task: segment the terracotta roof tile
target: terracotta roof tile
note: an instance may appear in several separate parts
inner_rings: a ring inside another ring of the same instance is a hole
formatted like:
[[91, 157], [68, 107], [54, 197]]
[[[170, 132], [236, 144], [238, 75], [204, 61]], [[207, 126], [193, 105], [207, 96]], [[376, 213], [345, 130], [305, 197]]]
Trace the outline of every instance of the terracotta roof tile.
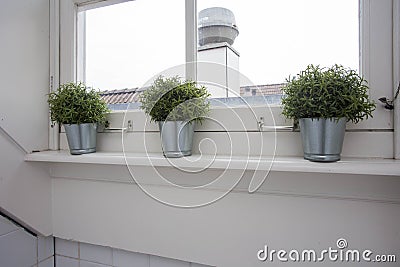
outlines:
[[119, 104], [137, 102], [138, 98], [138, 96], [142, 91], [137, 88], [133, 88], [131, 89], [111, 90], [100, 92], [100, 95], [103, 100], [108, 104]]
[[[108, 104], [115, 104], [134, 103], [139, 101], [139, 95], [147, 88], [133, 88], [129, 89], [112, 90], [100, 92], [101, 98]], [[256, 85], [250, 86], [244, 86], [240, 88], [240, 96], [246, 96], [277, 95], [283, 95], [282, 88], [285, 84], [281, 83], [279, 84]]]

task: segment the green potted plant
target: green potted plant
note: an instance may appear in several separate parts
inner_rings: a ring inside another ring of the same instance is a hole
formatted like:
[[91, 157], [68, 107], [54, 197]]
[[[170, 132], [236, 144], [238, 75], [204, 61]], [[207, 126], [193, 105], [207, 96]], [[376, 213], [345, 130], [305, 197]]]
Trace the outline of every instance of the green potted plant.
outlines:
[[341, 160], [340, 158], [347, 120], [355, 123], [372, 116], [372, 113], [375, 108], [375, 103], [369, 100], [368, 95], [368, 87], [365, 80], [355, 71], [344, 67], [340, 65], [335, 65], [329, 68], [320, 68], [319, 66], [309, 65], [306, 69], [292, 78], [289, 77], [286, 84], [283, 89], [285, 95], [282, 100], [283, 110], [282, 112], [285, 117], [299, 121], [304, 153], [304, 158], [311, 161], [330, 162]]
[[204, 86], [198, 86], [194, 81], [182, 81], [178, 76], [167, 78], [159, 76], [148, 89], [143, 92], [140, 96], [141, 108], [144, 112], [150, 116], [151, 120], [157, 122], [159, 126], [163, 152], [165, 157], [180, 157], [192, 155], [192, 143], [195, 124], [199, 122], [201, 123], [208, 114], [210, 105], [206, 98], [210, 95]]
[[97, 123], [101, 123], [105, 122], [106, 116], [109, 110], [105, 102], [100, 97], [99, 93], [92, 89], [87, 87], [82, 82], [76, 83], [71, 82], [69, 83], [63, 84], [55, 91], [49, 94], [48, 102], [50, 111], [51, 121], [64, 125], [71, 154], [76, 155], [96, 152], [96, 137]]

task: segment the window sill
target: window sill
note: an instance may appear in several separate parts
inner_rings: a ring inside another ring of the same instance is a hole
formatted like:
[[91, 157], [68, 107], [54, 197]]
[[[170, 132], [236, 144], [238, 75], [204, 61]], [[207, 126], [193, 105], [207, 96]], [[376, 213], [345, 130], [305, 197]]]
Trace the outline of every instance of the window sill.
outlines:
[[[249, 191], [252, 177], [257, 178], [259, 174], [267, 180], [254, 180], [256, 186], [259, 181], [261, 185], [257, 190], [257, 194], [262, 195], [352, 200], [363, 201], [374, 201], [400, 204], [400, 161], [387, 159], [347, 158], [335, 163], [318, 163], [310, 162], [299, 157], [276, 157], [272, 163], [271, 158], [263, 158], [259, 159], [251, 157], [247, 161], [245, 157], [235, 156], [230, 160], [228, 156], [219, 156], [215, 158], [195, 155], [187, 158], [167, 159], [160, 154], [128, 153], [125, 159], [122, 153], [100, 152], [77, 156], [71, 156], [67, 150], [38, 152], [26, 155], [25, 161], [48, 169], [50, 176], [58, 181], [62, 180], [69, 183], [108, 182], [115, 183], [112, 187], [118, 186], [116, 183], [123, 183], [129, 188], [137, 185], [156, 190], [179, 190], [171, 195], [181, 196], [179, 187], [173, 186], [169, 183], [190, 188], [201, 186], [201, 190], [192, 190], [189, 195], [198, 194], [214, 194], [225, 190], [247, 194], [255, 191]], [[268, 176], [264, 176], [271, 166]], [[193, 174], [184, 174], [193, 170]], [[160, 174], [165, 178], [160, 180]], [[181, 201], [178, 196], [176, 201]], [[129, 168], [125, 167], [128, 162]], [[217, 181], [211, 184], [213, 180]]]
[[343, 158], [341, 161], [333, 163], [317, 163], [309, 161], [299, 157], [289, 157], [263, 158], [240, 156], [219, 156], [215, 157], [206, 155], [206, 156], [195, 155], [186, 158], [168, 159], [159, 154], [127, 153], [125, 158], [122, 153], [100, 152], [76, 156], [77, 155], [70, 155], [68, 151], [63, 150], [61, 151], [46, 151], [29, 154], [25, 157], [25, 161], [30, 162], [62, 163], [85, 164], [112, 165], [124, 165], [128, 164], [132, 166], [177, 167], [198, 169], [208, 165], [207, 169], [250, 170], [269, 170], [279, 172], [323, 173], [330, 174], [376, 175], [387, 176], [400, 176], [400, 161], [391, 159], [348, 158]]

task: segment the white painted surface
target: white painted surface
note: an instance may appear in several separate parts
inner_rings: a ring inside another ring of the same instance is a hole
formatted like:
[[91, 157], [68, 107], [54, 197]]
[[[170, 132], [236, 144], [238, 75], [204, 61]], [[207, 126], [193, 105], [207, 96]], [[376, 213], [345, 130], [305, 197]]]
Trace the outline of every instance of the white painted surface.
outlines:
[[[50, 23], [49, 30], [50, 41], [49, 44], [49, 52], [50, 60], [49, 65], [50, 87], [50, 91], [55, 91], [59, 86], [60, 73], [59, 75], [60, 67], [59, 66], [60, 56], [60, 19], [59, 4], [59, 0], [49, 0], [49, 18], [50, 16], [49, 25]], [[59, 127], [51, 127], [52, 123], [49, 117], [48, 126], [48, 131], [49, 137], [48, 144], [49, 144], [48, 148], [52, 150], [59, 150]]]
[[[199, 154], [200, 147], [204, 154], [230, 155], [234, 155], [269, 156], [273, 155], [280, 156], [303, 156], [300, 132], [259, 132], [257, 122], [260, 117], [265, 117], [268, 126], [290, 126], [292, 121], [283, 119], [279, 115], [281, 111], [280, 107], [273, 106], [269, 109], [268, 107], [256, 106], [257, 107], [212, 108], [210, 116], [213, 120], [207, 120], [201, 125], [196, 126], [192, 153]], [[161, 146], [157, 124], [146, 121], [146, 117], [142, 111], [135, 110], [127, 112], [116, 112], [109, 115], [108, 119], [113, 127], [126, 127], [128, 119], [133, 122], [133, 131], [125, 133], [104, 133], [98, 134], [97, 147], [98, 151], [111, 152], [119, 152], [123, 151], [137, 153], [161, 153]], [[376, 131], [354, 131], [355, 125], [348, 123], [342, 153], [342, 157], [387, 158], [393, 158], [393, 132], [384, 130]], [[61, 133], [61, 149], [68, 149], [65, 133]], [[275, 120], [275, 124], [267, 122], [273, 119]], [[216, 144], [215, 148], [212, 142]]]
[[[369, 94], [371, 99], [377, 102], [380, 97], [387, 96], [392, 94], [392, 83], [393, 79], [392, 74], [393, 59], [392, 42], [393, 33], [392, 28], [392, 15], [393, 17], [392, 7], [393, 1], [369, 0], [361, 0], [361, 34], [360, 38], [361, 52], [361, 71], [367, 81], [370, 88]], [[387, 112], [378, 102], [377, 107], [373, 114], [374, 117], [358, 124], [353, 128], [362, 129], [393, 129], [393, 112]]]
[[[55, 208], [54, 221], [56, 236], [143, 253], [222, 267], [247, 266], [265, 266], [265, 262], [258, 262], [256, 255], [257, 251], [267, 244], [271, 247], [289, 250], [294, 248], [301, 249], [313, 248], [321, 250], [330, 246], [334, 247], [337, 239], [346, 238], [352, 248], [364, 248], [387, 253], [398, 253], [397, 249], [400, 245], [400, 238], [396, 233], [400, 216], [400, 203], [395, 204], [335, 198], [300, 196], [289, 196], [258, 193], [236, 192], [231, 193], [221, 200], [211, 205], [195, 209], [180, 209], [166, 206], [148, 197], [135, 185], [128, 185], [124, 183], [115, 183], [65, 179], [54, 179], [55, 196], [54, 203]], [[334, 188], [338, 193], [345, 189], [354, 191], [363, 190], [351, 181], [345, 182], [351, 177], [338, 177], [326, 175], [323, 180], [330, 180], [334, 185], [337, 178], [342, 178], [341, 186]], [[322, 177], [317, 176], [313, 186], [317, 188], [326, 186], [319, 183]], [[163, 188], [167, 192], [174, 194], [173, 189]], [[386, 266], [397, 266], [397, 262]], [[296, 178], [303, 179], [299, 174]], [[330, 266], [328, 262], [323, 265]]]
[[[30, 154], [25, 157], [25, 161], [56, 163], [101, 164], [108, 165], [120, 165], [124, 166], [127, 164], [133, 168], [138, 166], [153, 167], [171, 167], [176, 166], [180, 168], [199, 169], [205, 168], [210, 169], [235, 170], [266, 170], [286, 172], [320, 173], [341, 174], [374, 175], [400, 176], [400, 161], [391, 159], [344, 158], [340, 161], [332, 163], [317, 163], [295, 157], [271, 157], [221, 156], [215, 157], [212, 155], [193, 155], [189, 157], [167, 159], [163, 156], [159, 154], [147, 154], [99, 152], [90, 154], [78, 155], [70, 155], [69, 151], [48, 151]], [[66, 164], [64, 168], [70, 168], [71, 166]]]
[[[0, 78], [2, 85], [0, 103], [0, 125], [18, 142], [29, 151], [47, 149], [48, 145], [48, 110], [46, 100], [49, 87], [49, 0], [27, 0], [21, 1], [5, 0], [0, 3], [0, 33], [2, 37], [0, 44], [0, 57], [3, 63], [0, 67]], [[24, 162], [24, 153], [5, 135], [0, 130], [0, 209], [19, 221], [24, 223], [37, 232], [47, 236], [52, 234], [51, 211], [51, 181], [47, 173], [37, 166], [33, 166]]]
[[[361, 48], [362, 58], [361, 67], [363, 74], [369, 82], [371, 99], [376, 101], [380, 96], [392, 94], [392, 87], [393, 53], [392, 49], [393, 43], [392, 19], [393, 15], [393, 1], [371, 0], [360, 0], [362, 9], [361, 34]], [[61, 39], [61, 63], [60, 68], [61, 82], [75, 80], [76, 76], [76, 50], [75, 39], [76, 35], [74, 31], [75, 24], [74, 3], [83, 2], [80, 0], [67, 0], [61, 2], [61, 29], [62, 34]], [[186, 29], [186, 59], [190, 62], [196, 62], [196, 56], [197, 47], [196, 38], [196, 24], [194, 21], [196, 12], [196, 8], [193, 0], [186, 0], [187, 9], [185, 13], [193, 19], [186, 21], [187, 28]], [[380, 106], [377, 109], [374, 113], [374, 118], [363, 122], [353, 127], [360, 129], [393, 129], [393, 113], [387, 111]], [[187, 77], [195, 78], [195, 73], [196, 66], [193, 64], [187, 64]]]
[[200, 84], [204, 84], [206, 86], [212, 97], [236, 97], [240, 95], [240, 82], [239, 61], [239, 57], [226, 42], [219, 44], [212, 44], [201, 47], [198, 53], [197, 76], [197, 80]]
[[[256, 260], [256, 253], [266, 242], [277, 248], [325, 248], [334, 244], [339, 237], [346, 237], [353, 247], [364, 247], [385, 253], [395, 253], [400, 244], [397, 232], [400, 218], [398, 177], [392, 176], [318, 174], [314, 175], [278, 172], [265, 185], [275, 190], [250, 195], [245, 192], [234, 192], [215, 204], [197, 209], [178, 209], [165, 206], [148, 197], [135, 185], [75, 179], [90, 177], [98, 180], [102, 175], [99, 170], [112, 169], [112, 165], [97, 165], [96, 168], [69, 170], [72, 174], [78, 174], [74, 179], [54, 179], [54, 201], [51, 200], [51, 184], [46, 170], [35, 164], [24, 163], [24, 155], [2, 134], [0, 140], [0, 207], [43, 234], [51, 234], [53, 224], [55, 234], [60, 237], [188, 261], [193, 261], [218, 266], [265, 266]], [[1, 76], [7, 96], [1, 99], [2, 124], [22, 144], [31, 150], [47, 148], [47, 110], [45, 101], [48, 85], [48, 1], [7, 1], [2, 2], [1, 10], [2, 58], [10, 64], [2, 65]], [[376, 17], [371, 40], [376, 48], [371, 60], [377, 71], [371, 70], [372, 88], [388, 88], [387, 65], [392, 60], [380, 52], [387, 50], [382, 41], [390, 39], [385, 28], [387, 21]], [[17, 263], [9, 266], [22, 266], [35, 264], [36, 251], [19, 247], [20, 253], [10, 245], [11, 241], [4, 239], [12, 236], [36, 245], [17, 230], [3, 236], [6, 248], [0, 251], [8, 256], [16, 255], [23, 265]], [[58, 267], [70, 267], [79, 266], [79, 260], [60, 256], [56, 260]], [[389, 1], [375, 0], [372, 10], [386, 17]], [[391, 129], [389, 115], [376, 116], [375, 122], [382, 117], [382, 121], [372, 126]], [[118, 167], [115, 174], [111, 173], [109, 181], [114, 179], [122, 170]], [[171, 188], [161, 188], [168, 194], [174, 194]], [[73, 70], [67, 68], [66, 72], [73, 76]], [[68, 58], [68, 54], [62, 54], [63, 59]], [[23, 109], [15, 103], [24, 104]], [[328, 194], [317, 195], [328, 190]], [[58, 174], [66, 171], [60, 168]], [[371, 145], [380, 144], [378, 140]], [[21, 99], [22, 92], [26, 97]], [[52, 218], [52, 203], [54, 214]]]
[[45, 149], [48, 147], [48, 136], [47, 132], [48, 122], [47, 116], [48, 112], [46, 101], [46, 95], [49, 89], [49, 0], [27, 0], [21, 1], [3, 0], [0, 5], [0, 33], [2, 41], [0, 45], [0, 57], [3, 63], [0, 67], [0, 79], [2, 83], [1, 91], [3, 95], [0, 99], [0, 125], [24, 147], [29, 151]]
[[186, 79], [189, 79], [195, 81], [197, 80], [197, 64], [194, 63], [197, 62], [197, 20], [197, 5], [195, 1], [191, 0], [185, 0], [185, 58], [186, 62], [185, 67], [185, 75]]
[[[393, 87], [394, 91], [393, 98], [397, 90], [398, 86], [400, 86], [400, 0], [394, 0], [393, 3]], [[394, 139], [394, 143], [395, 149], [394, 154], [394, 158], [400, 159], [400, 96], [394, 103], [395, 108], [394, 111], [394, 132], [395, 130]]]
[[51, 180], [47, 172], [39, 166], [32, 165], [24, 162], [24, 154], [17, 148], [0, 134], [0, 147], [2, 148], [0, 152], [0, 208], [19, 221], [24, 223], [36, 231], [45, 235], [52, 235], [51, 210]]
[[237, 53], [230, 49], [227, 49], [227, 80], [227, 84], [230, 91], [228, 91], [228, 97], [236, 97], [240, 96], [240, 85], [241, 80], [240, 73], [240, 58], [237, 54]]

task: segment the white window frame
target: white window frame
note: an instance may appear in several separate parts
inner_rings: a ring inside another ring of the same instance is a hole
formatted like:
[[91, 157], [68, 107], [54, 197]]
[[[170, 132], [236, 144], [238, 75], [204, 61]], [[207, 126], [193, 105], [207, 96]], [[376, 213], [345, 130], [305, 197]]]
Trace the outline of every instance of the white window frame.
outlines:
[[[360, 0], [360, 69], [362, 74], [370, 83], [371, 90], [370, 95], [375, 100], [382, 96], [392, 97], [398, 79], [399, 65], [398, 67], [399, 53], [398, 41], [399, 29], [395, 26], [399, 19], [398, 12], [400, 0]], [[53, 89], [57, 88], [57, 84], [64, 83], [72, 80], [76, 81], [79, 76], [78, 55], [81, 51], [77, 42], [78, 25], [77, 20], [78, 9], [98, 7], [129, 1], [130, 0], [51, 0], [51, 13], [52, 25], [61, 25], [51, 29], [51, 76], [54, 84]], [[397, 104], [394, 118], [393, 112], [385, 110], [377, 102], [377, 109], [374, 113], [374, 118], [356, 125], [348, 124], [347, 130], [355, 134], [359, 134], [366, 138], [371, 138], [371, 143], [381, 140], [383, 149], [392, 151], [378, 151], [372, 155], [387, 157], [391, 153], [395, 157], [400, 157], [399, 126], [399, 109]], [[197, 0], [185, 0], [186, 32], [186, 76], [196, 81], [197, 39]], [[49, 145], [50, 149], [60, 149], [60, 144], [56, 128], [50, 128], [50, 140]], [[277, 120], [276, 124], [288, 124], [280, 114], [280, 107], [271, 107], [272, 113], [276, 115]], [[252, 131], [257, 130], [257, 122], [255, 118], [249, 118], [243, 117], [251, 126], [243, 131]], [[371, 153], [365, 153], [369, 148], [354, 148], [360, 157]], [[388, 5], [391, 5], [393, 14], [389, 30]], [[213, 110], [213, 114], [223, 114], [224, 110], [217, 108]], [[219, 130], [205, 127], [202, 132]], [[151, 125], [150, 128], [142, 128], [143, 132], [154, 130]], [[392, 63], [386, 62], [389, 57]], [[129, 113], [135, 114], [139, 112], [133, 111]], [[118, 113], [111, 117], [119, 117]], [[263, 113], [257, 111], [257, 116]], [[378, 32], [377, 28], [384, 28]], [[277, 135], [286, 134], [277, 132]], [[394, 48], [388, 50], [388, 46]], [[134, 117], [143, 115], [131, 115]]]
[[[394, 0], [393, 5], [393, 95], [395, 95], [398, 86], [400, 86], [400, 0]], [[400, 97], [394, 103], [395, 108], [394, 113], [394, 159], [400, 159]]]

